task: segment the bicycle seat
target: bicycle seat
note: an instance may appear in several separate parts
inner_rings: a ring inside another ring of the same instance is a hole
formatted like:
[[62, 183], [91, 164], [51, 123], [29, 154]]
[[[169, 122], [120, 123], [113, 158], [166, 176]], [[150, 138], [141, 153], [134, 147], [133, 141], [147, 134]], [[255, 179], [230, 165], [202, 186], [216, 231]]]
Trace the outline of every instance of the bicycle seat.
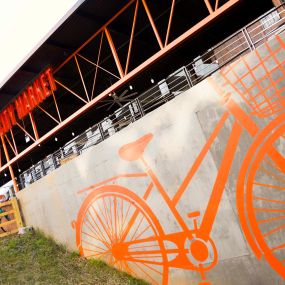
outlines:
[[142, 156], [147, 145], [153, 137], [153, 134], [149, 133], [150, 134], [147, 134], [135, 141], [131, 143], [127, 144], [123, 146], [119, 149], [119, 154], [122, 159], [129, 161], [134, 161], [138, 159]]

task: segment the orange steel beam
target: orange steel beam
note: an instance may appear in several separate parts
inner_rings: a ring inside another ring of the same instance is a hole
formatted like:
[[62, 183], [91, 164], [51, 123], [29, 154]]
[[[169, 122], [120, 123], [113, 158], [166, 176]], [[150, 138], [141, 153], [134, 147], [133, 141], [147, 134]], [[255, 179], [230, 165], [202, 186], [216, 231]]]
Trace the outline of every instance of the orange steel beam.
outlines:
[[55, 105], [58, 116], [60, 123], [62, 121], [58, 106], [56, 98], [53, 89], [52, 92], [53, 98]]
[[155, 34], [157, 40], [161, 49], [163, 49], [163, 44], [162, 42], [159, 34], [154, 21], [151, 14], [149, 9], [145, 0], [142, 0], [142, 2], [148, 17], [153, 30]]
[[78, 71], [80, 75], [81, 80], [83, 85], [86, 96], [88, 101], [90, 101], [90, 100], [87, 90], [82, 74], [77, 58], [77, 57], [75, 54], [74, 57], [78, 70]]
[[99, 49], [97, 57], [96, 65], [96, 69], [95, 70], [93, 83], [92, 88], [91, 96], [91, 100], [93, 99], [96, 83], [97, 76], [99, 64], [101, 53], [102, 45], [104, 34], [102, 31], [101, 35]]
[[10, 129], [10, 132], [12, 139], [14, 147], [15, 150], [18, 155], [18, 151], [16, 143], [14, 137], [13, 131], [14, 130]]
[[215, 6], [215, 10], [217, 10], [219, 5], [219, 0], [216, 0]]
[[6, 133], [4, 136], [4, 139], [5, 137], [7, 141], [14, 154], [17, 155], [16, 151], [13, 146], [10, 140], [7, 135]]
[[35, 138], [37, 141], [39, 138], [39, 137], [36, 125], [33, 114], [32, 114], [30, 111], [29, 116], [32, 126]]
[[76, 54], [84, 47], [89, 43], [98, 35], [102, 32], [104, 32], [105, 28], [111, 23], [112, 23], [114, 19], [115, 19], [120, 15], [136, 1], [134, 0], [130, 0], [128, 4], [127, 4], [119, 11], [108, 21], [98, 30], [84, 43], [74, 52], [60, 65], [54, 70], [54, 74], [55, 73], [62, 67]]
[[72, 94], [76, 97], [82, 101], [86, 104], [88, 103], [87, 101], [82, 98], [77, 94], [62, 83], [60, 81], [56, 80], [54, 81], [61, 86]]
[[174, 12], [175, 0], [172, 0], [171, 10], [170, 11], [170, 15], [168, 23], [167, 31], [165, 41], [165, 47], [168, 43], [168, 42], [170, 31], [171, 26], [172, 22], [173, 14]]
[[210, 14], [212, 14], [214, 12], [212, 7], [209, 1], [210, 0], [204, 0], [205, 3]]
[[58, 124], [61, 123], [56, 119], [52, 116], [52, 115], [39, 105], [36, 107], [38, 108], [53, 120]]
[[[39, 144], [43, 142], [77, 118], [104, 98], [106, 97], [112, 92], [118, 88], [123, 85], [131, 79], [137, 74], [164, 56], [175, 48], [181, 44], [190, 37], [211, 22], [211, 21], [219, 16], [232, 7], [232, 6], [241, 1], [242, 0], [230, 0], [216, 11], [209, 15], [200, 22], [194, 26], [174, 40], [161, 50], [146, 60], [145, 62], [138, 66], [127, 74], [123, 78], [119, 80], [92, 100], [84, 105], [70, 116], [64, 120], [60, 124], [44, 135], [37, 141], [36, 141], [27, 148], [12, 159], [7, 163], [0, 168], [0, 173], [4, 170], [19, 159], [26, 155], [35, 148]], [[23, 129], [18, 123], [16, 124]]]
[[[8, 166], [11, 178], [12, 179], [15, 192], [18, 192], [19, 191], [17, 183], [15, 177], [12, 166], [10, 165]], [[9, 155], [5, 141], [3, 135], [1, 135], [2, 146], [3, 146], [4, 151], [6, 159], [6, 160], [9, 164], [10, 160]]]
[[138, 12], [139, 0], [137, 0], [136, 3], [134, 14], [133, 20], [131, 33], [130, 40], [129, 44], [127, 57], [125, 69], [125, 74], [127, 74], [129, 65], [131, 50], [132, 50], [132, 46], [134, 37], [134, 33], [136, 24], [137, 16]]
[[95, 63], [89, 59], [85, 57], [80, 54], [77, 54], [77, 55], [86, 61], [93, 65], [97, 68], [98, 68], [104, 71], [117, 78], [118, 79], [120, 79], [120, 77], [106, 69]]
[[26, 135], [30, 137], [30, 139], [32, 139], [35, 143], [36, 139], [31, 136], [25, 129], [26, 128], [24, 128], [17, 122], [16, 124]]
[[121, 78], [125, 77], [124, 76], [124, 72], [121, 64], [113, 41], [110, 33], [107, 27], [105, 27], [105, 32], [108, 42], [110, 46], [111, 50], [113, 56], [118, 70]]

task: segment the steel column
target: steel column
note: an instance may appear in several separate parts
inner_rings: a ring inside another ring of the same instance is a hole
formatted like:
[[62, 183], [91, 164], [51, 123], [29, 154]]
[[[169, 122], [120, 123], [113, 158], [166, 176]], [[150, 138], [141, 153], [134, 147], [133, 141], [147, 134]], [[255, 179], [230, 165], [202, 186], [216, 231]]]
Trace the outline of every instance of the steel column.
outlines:
[[119, 72], [121, 78], [123, 78], [125, 74], [124, 73], [122, 66], [120, 62], [119, 57], [116, 50], [115, 46], [110, 33], [108, 28], [106, 26], [105, 31], [105, 33], [109, 44], [114, 58], [115, 60], [116, 65]]
[[37, 139], [38, 141], [39, 137], [35, 121], [32, 113], [30, 111], [29, 115], [33, 130], [36, 141]]
[[136, 3], [134, 15], [132, 26], [131, 35], [129, 44], [127, 57], [125, 69], [125, 74], [127, 74], [129, 65], [131, 51], [133, 42], [134, 34], [136, 23], [138, 11], [139, 0], [137, 0]]
[[12, 139], [14, 147], [15, 150], [18, 155], [18, 151], [16, 143], [14, 137], [13, 131], [11, 128], [10, 132]]
[[[11, 178], [12, 179], [15, 192], [18, 192], [19, 190], [17, 182], [15, 178], [15, 177], [12, 166], [10, 165], [8, 166]], [[9, 155], [6, 144], [4, 138], [4, 137], [2, 134], [1, 137], [2, 145], [3, 147], [6, 159], [6, 160], [9, 164], [10, 160]]]
[[88, 101], [90, 101], [90, 100], [87, 90], [82, 74], [77, 58], [76, 54], [75, 56], [74, 54], [74, 58], [79, 72], [80, 76], [84, 89], [86, 96]]
[[170, 12], [170, 16], [169, 18], [167, 30], [165, 42], [164, 46], [165, 46], [169, 43], [168, 42], [170, 31], [171, 26], [172, 22], [173, 14], [174, 12], [175, 0], [172, 0], [171, 10]]
[[204, 0], [205, 3], [210, 14], [212, 14], [214, 12], [212, 7], [209, 1], [210, 0]]
[[101, 35], [99, 49], [97, 57], [96, 66], [94, 77], [93, 83], [91, 97], [91, 101], [93, 98], [95, 89], [96, 79], [97, 79], [98, 67], [101, 54], [101, 51], [103, 39], [104, 34], [103, 31]]
[[155, 35], [160, 47], [160, 49], [163, 49], [163, 44], [162, 42], [159, 34], [154, 21], [151, 14], [149, 9], [145, 0], [142, 0], [142, 2], [148, 17]]

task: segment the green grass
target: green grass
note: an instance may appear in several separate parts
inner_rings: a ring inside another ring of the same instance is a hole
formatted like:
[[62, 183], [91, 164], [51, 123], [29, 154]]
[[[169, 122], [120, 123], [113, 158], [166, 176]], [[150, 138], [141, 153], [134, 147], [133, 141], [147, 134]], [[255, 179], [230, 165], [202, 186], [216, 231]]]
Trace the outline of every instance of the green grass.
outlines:
[[64, 247], [57, 244], [51, 239], [45, 237], [42, 233], [37, 232], [35, 233], [29, 233], [19, 236], [13, 236], [0, 239], [0, 258], [1, 262], [0, 269], [0, 284], [22, 285], [23, 284], [74, 284], [78, 285], [83, 284], [96, 284], [119, 285], [123, 284], [134, 285], [143, 285], [147, 284], [143, 281], [135, 279], [128, 275], [111, 268], [101, 261], [95, 260], [88, 260], [81, 258], [78, 254], [67, 251]]

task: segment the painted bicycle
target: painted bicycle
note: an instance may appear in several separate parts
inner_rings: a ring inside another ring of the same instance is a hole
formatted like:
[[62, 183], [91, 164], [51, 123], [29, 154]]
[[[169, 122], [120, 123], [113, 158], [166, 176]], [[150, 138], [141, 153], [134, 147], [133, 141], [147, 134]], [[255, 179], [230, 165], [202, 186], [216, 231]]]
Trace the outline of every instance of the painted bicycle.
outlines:
[[[145, 172], [118, 175], [79, 192], [90, 191], [79, 211], [77, 220], [73, 225], [76, 230], [76, 241], [82, 255], [103, 259], [108, 263], [135, 276], [143, 277], [153, 284], [168, 284], [169, 270], [175, 268], [198, 271], [201, 276], [200, 285], [212, 284], [205, 276], [218, 262], [218, 252], [211, 234], [228, 178], [242, 134], [247, 133], [253, 138], [253, 142], [249, 147], [242, 164], [237, 178], [236, 197], [237, 211], [245, 237], [257, 258], [264, 257], [272, 268], [283, 278], [285, 278], [285, 265], [284, 254], [285, 244], [284, 225], [285, 211], [285, 163], [284, 150], [285, 128], [285, 106], [281, 91], [276, 86], [274, 96], [268, 97], [266, 90], [260, 90], [260, 93], [248, 99], [244, 96], [251, 96], [250, 87], [244, 86], [246, 92], [239, 92], [253, 112], [248, 113], [236, 103], [230, 93], [226, 94], [217, 89], [221, 93], [225, 111], [173, 197], [170, 197], [158, 178], [155, 172], [144, 158], [144, 151], [154, 136], [150, 133], [119, 148], [119, 156], [126, 161], [140, 161]], [[187, 223], [177, 209], [177, 205], [192, 179], [204, 160], [211, 147], [230, 117], [234, 120], [206, 209], [202, 212], [198, 211], [188, 213], [188, 218], [192, 220], [192, 227]], [[160, 221], [147, 200], [157, 190], [182, 230], [170, 234], [165, 231]], [[120, 178], [149, 177], [149, 183], [144, 192], [140, 195], [120, 184]], [[254, 121], [255, 116], [262, 118], [272, 116], [265, 127], [260, 128]], [[226, 82], [228, 81], [227, 68], [222, 74]], [[265, 75], [271, 77], [271, 72]], [[259, 181], [261, 175], [263, 180]]]

